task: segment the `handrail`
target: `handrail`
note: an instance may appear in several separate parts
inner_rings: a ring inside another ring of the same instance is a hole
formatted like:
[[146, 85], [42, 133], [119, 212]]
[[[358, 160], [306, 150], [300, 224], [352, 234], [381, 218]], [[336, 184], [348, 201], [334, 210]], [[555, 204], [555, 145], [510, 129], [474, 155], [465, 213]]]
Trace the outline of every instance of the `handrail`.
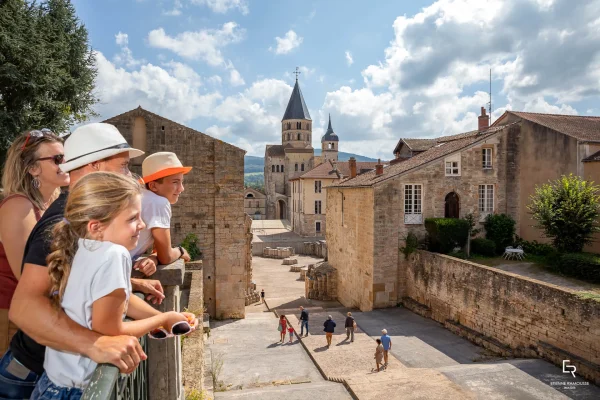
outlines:
[[[115, 366], [111, 364], [101, 364], [97, 366], [88, 385], [84, 391], [81, 400], [148, 400], [148, 395], [147, 378], [148, 374], [147, 369], [147, 361], [142, 361], [133, 373], [128, 375], [120, 374], [119, 369]], [[147, 340], [145, 336], [139, 340], [145, 354], [147, 351]], [[143, 295], [138, 293], [133, 294], [143, 299]]]

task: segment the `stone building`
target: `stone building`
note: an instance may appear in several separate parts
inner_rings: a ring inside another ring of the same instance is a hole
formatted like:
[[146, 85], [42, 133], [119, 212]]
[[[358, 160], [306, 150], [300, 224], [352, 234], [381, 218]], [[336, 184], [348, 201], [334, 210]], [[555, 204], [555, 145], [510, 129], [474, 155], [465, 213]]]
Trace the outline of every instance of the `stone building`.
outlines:
[[338, 162], [336, 157], [331, 158], [302, 175], [290, 180], [292, 186], [291, 207], [291, 217], [290, 221], [293, 231], [303, 236], [323, 236], [326, 231], [326, 217], [327, 187], [343, 179], [373, 170], [376, 166], [377, 162], [358, 162], [352, 157], [348, 162]]
[[290, 180], [312, 169], [314, 165], [314, 150], [311, 143], [312, 139], [312, 121], [297, 79], [282, 120], [281, 131], [281, 144], [275, 145], [267, 145], [265, 151], [265, 168], [264, 172], [266, 201], [266, 219], [289, 219], [291, 190]]
[[[373, 171], [344, 180], [329, 187], [327, 191], [327, 237], [329, 262], [338, 274], [338, 300], [346, 306], [358, 308], [365, 311], [377, 308], [395, 306], [405, 294], [405, 279], [400, 267], [402, 254], [400, 250], [408, 233], [413, 232], [421, 237], [425, 235], [424, 219], [431, 217], [463, 217], [472, 212], [481, 223], [488, 213], [505, 213], [515, 218], [517, 234], [527, 240], [541, 240], [541, 232], [535, 228], [526, 208], [536, 186], [570, 173], [597, 181], [600, 176], [600, 118], [527, 113], [508, 111], [490, 127], [483, 109], [478, 130], [436, 139], [427, 150], [387, 167], [379, 166]], [[402, 153], [402, 144], [396, 151]]]
[[[246, 234], [244, 204], [244, 150], [177, 123], [139, 107], [103, 121], [115, 125], [132, 146], [145, 151], [147, 155], [160, 151], [170, 151], [176, 153], [184, 165], [189, 165], [194, 168], [185, 178], [185, 189], [178, 203], [172, 207], [171, 235], [173, 244], [178, 244], [190, 233], [196, 234], [203, 254], [204, 288], [204, 301], [211, 316], [219, 318], [243, 318], [245, 314], [245, 300], [248, 290], [248, 250]], [[132, 171], [141, 175], [141, 166], [144, 156], [132, 160]]]
[[252, 219], [257, 220], [264, 220], [266, 216], [266, 198], [265, 194], [255, 189], [251, 188], [246, 188], [244, 191], [244, 212], [249, 215]]

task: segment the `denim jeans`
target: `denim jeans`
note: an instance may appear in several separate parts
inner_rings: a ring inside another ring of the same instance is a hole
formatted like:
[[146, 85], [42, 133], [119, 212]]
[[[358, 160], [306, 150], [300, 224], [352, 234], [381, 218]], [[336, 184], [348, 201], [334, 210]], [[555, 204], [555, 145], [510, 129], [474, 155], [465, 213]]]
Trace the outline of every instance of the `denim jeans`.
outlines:
[[52, 383], [52, 382], [48, 377], [45, 372], [38, 382], [31, 396], [31, 400], [78, 400], [82, 397], [83, 391], [77, 388], [70, 388], [58, 386]]
[[38, 379], [38, 375], [21, 365], [13, 356], [11, 351], [8, 349], [0, 361], [0, 400], [18, 400], [29, 399], [32, 392]]
[[306, 320], [302, 320], [301, 323], [301, 335], [299, 336], [303, 336], [304, 332], [304, 328], [306, 327], [306, 334], [308, 335], [309, 332], [308, 327], [308, 321]]

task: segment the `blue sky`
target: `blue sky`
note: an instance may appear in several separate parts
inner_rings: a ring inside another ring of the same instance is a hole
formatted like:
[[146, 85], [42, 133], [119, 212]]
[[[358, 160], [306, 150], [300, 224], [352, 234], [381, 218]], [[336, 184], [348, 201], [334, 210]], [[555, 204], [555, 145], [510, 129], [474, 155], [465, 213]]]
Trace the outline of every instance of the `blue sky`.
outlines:
[[478, 111], [487, 101], [489, 67], [492, 68], [494, 120], [506, 109], [569, 114], [600, 115], [600, 1], [538, 0], [336, 1], [168, 0], [75, 0], [76, 11], [88, 30], [98, 64], [97, 94], [101, 102], [95, 107], [104, 119], [139, 106], [246, 149], [249, 155], [263, 155], [265, 143], [279, 143], [280, 122], [294, 82], [294, 68], [301, 67], [300, 84], [313, 120], [314, 146], [318, 147], [326, 126], [327, 113], [331, 113], [334, 129], [341, 139], [340, 150], [389, 159], [399, 137], [426, 137], [463, 132], [476, 128]]

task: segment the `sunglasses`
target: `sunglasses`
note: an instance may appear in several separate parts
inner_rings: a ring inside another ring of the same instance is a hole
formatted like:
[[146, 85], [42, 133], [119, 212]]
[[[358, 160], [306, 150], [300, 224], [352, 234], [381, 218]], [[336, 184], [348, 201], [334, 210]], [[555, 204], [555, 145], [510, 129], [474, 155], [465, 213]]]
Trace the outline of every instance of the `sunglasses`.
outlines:
[[51, 160], [53, 160], [56, 165], [59, 165], [63, 163], [64, 161], [64, 154], [58, 154], [53, 156], [47, 157], [38, 158], [36, 161]]
[[57, 135], [53, 133], [50, 129], [46, 128], [44, 128], [40, 130], [32, 130], [28, 132], [27, 133], [26, 141], [24, 143], [21, 150], [22, 151], [25, 149], [28, 144], [33, 143], [43, 137], [57, 137]]
[[148, 336], [153, 339], [161, 340], [176, 336], [185, 335], [191, 333], [193, 329], [191, 325], [186, 321], [181, 321], [174, 324], [171, 328], [171, 334], [162, 327], [156, 329], [149, 332]]

